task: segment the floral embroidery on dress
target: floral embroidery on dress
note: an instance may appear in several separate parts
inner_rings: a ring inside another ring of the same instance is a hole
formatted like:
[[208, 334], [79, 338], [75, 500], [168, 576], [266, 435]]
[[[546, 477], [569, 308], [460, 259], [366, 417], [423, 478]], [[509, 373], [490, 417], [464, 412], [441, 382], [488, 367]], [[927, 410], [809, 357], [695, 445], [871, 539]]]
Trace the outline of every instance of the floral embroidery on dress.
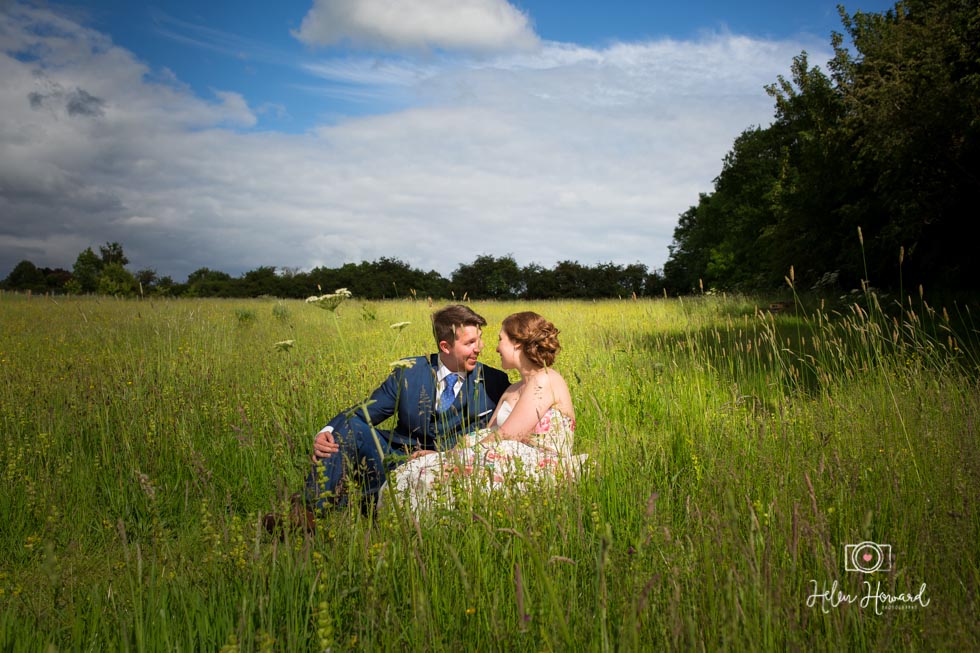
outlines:
[[549, 410], [539, 421], [534, 431], [537, 434], [543, 434], [548, 432], [551, 426], [551, 414], [553, 411]]

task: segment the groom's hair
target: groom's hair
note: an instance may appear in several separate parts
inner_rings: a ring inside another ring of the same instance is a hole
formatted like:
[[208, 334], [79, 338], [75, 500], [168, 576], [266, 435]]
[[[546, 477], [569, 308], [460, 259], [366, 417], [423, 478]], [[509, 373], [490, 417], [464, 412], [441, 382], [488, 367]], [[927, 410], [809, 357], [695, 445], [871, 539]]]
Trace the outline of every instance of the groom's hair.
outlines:
[[467, 306], [459, 304], [444, 307], [432, 315], [433, 333], [437, 344], [444, 341], [451, 345], [455, 343], [457, 329], [467, 326], [476, 326], [481, 328], [487, 325], [486, 320]]

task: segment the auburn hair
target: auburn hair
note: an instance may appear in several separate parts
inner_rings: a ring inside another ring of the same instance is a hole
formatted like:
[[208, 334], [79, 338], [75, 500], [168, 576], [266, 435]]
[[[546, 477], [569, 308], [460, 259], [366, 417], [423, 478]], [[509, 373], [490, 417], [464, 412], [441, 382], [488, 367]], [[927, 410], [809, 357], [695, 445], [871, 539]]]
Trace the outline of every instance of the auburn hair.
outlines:
[[502, 324], [502, 328], [512, 342], [520, 346], [527, 360], [533, 364], [543, 367], [551, 367], [561, 347], [558, 339], [559, 331], [553, 324], [537, 313], [527, 311], [512, 314], [505, 318]]

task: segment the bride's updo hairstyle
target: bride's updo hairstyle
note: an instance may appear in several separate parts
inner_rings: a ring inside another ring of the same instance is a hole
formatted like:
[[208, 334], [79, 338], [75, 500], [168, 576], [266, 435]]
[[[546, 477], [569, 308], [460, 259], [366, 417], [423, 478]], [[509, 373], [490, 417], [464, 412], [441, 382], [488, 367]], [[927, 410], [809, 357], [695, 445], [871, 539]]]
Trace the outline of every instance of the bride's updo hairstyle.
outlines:
[[512, 342], [520, 346], [529, 362], [542, 367], [551, 367], [561, 347], [558, 338], [559, 331], [552, 323], [536, 313], [528, 311], [513, 314], [504, 319], [502, 328]]

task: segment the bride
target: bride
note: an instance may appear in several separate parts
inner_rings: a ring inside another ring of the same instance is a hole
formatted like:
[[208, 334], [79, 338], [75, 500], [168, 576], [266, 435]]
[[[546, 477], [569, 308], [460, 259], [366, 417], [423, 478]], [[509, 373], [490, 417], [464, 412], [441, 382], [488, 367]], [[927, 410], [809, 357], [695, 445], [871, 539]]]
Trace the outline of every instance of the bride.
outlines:
[[533, 311], [511, 314], [503, 321], [497, 349], [503, 369], [516, 369], [522, 378], [509, 387], [502, 396], [487, 427], [462, 438], [455, 448], [445, 452], [421, 451], [414, 453], [409, 461], [391, 471], [378, 499], [383, 504], [391, 500], [389, 492], [402, 499], [414, 511], [435, 503], [449, 507], [455, 504], [455, 495], [467, 488], [479, 487], [486, 491], [509, 489], [522, 490], [530, 483], [574, 477], [585, 456], [572, 456], [575, 421], [574, 409], [567, 384], [560, 374], [551, 368], [559, 350], [558, 331], [553, 324]]

